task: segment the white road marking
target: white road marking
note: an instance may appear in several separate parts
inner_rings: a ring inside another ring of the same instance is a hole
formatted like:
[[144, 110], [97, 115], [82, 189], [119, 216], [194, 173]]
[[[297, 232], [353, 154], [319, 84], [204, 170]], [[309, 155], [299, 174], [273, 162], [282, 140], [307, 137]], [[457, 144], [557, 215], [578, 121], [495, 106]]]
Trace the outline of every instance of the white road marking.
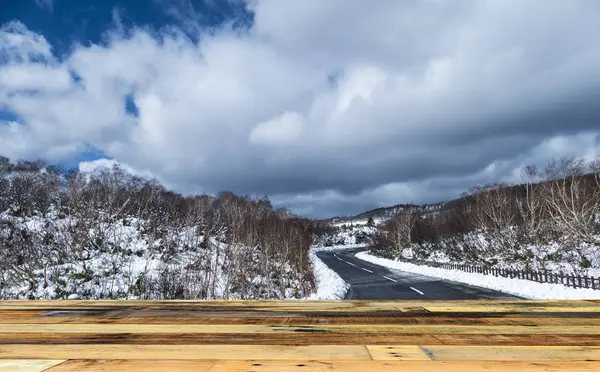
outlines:
[[417, 289], [413, 287], [409, 287], [410, 289], [422, 295], [424, 295], [424, 293]]
[[343, 261], [350, 265], [356, 267], [358, 267], [356, 265], [350, 262], [346, 261]]
[[383, 278], [384, 278], [391, 281], [396, 282], [397, 282], [397, 281], [393, 279], [386, 276], [383, 276]]
[[334, 257], [341, 261], [343, 261], [340, 257], [336, 256]]
[[363, 270], [370, 273], [372, 273], [374, 272], [370, 270], [365, 268], [360, 268]]

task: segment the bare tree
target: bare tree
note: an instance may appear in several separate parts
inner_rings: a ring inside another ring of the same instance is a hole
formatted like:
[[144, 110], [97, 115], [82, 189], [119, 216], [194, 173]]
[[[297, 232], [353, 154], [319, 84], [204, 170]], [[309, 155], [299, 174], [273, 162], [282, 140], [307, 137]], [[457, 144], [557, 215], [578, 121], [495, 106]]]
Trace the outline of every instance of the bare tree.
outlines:
[[[564, 158], [557, 162], [552, 162], [546, 169], [546, 173], [549, 180], [548, 189], [548, 205], [550, 217], [559, 229], [577, 241], [591, 242], [592, 237], [595, 230], [600, 196], [600, 192], [597, 186], [597, 179], [594, 175], [586, 176], [586, 162], [582, 159]], [[596, 166], [592, 162], [592, 167]]]
[[534, 165], [529, 165], [522, 169], [522, 178], [524, 182], [525, 196], [517, 199], [517, 203], [523, 224], [524, 233], [526, 238], [536, 244], [540, 244], [547, 235], [548, 230], [546, 216], [548, 208], [547, 199], [547, 189], [545, 184], [541, 183], [542, 180], [537, 167]]

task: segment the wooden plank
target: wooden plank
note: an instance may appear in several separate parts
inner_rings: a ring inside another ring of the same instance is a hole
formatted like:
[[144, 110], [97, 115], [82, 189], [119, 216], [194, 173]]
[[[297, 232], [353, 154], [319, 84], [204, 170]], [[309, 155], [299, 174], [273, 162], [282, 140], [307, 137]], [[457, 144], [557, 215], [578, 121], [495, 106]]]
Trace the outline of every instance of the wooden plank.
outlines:
[[[590, 347], [572, 346], [497, 346], [493, 347], [485, 346], [460, 346], [438, 345], [419, 346], [432, 360], [445, 361], [472, 360], [493, 361], [600, 361], [600, 347], [588, 346]], [[392, 346], [368, 345], [367, 348], [372, 356], [373, 360], [394, 360], [395, 356], [393, 352]], [[405, 346], [398, 346], [401, 348]]]
[[278, 326], [260, 325], [193, 325], [129, 324], [0, 324], [0, 334], [19, 333], [85, 333], [114, 334], [133, 333], [142, 334], [146, 333], [159, 334], [183, 334], [202, 333], [225, 334], [251, 334], [294, 333], [303, 334], [307, 333], [362, 334], [434, 334], [438, 333], [447, 334], [579, 334], [596, 335], [600, 334], [600, 324], [593, 326], [485, 326], [439, 325], [372, 325], [366, 326], [353, 324], [347, 325]]
[[492, 345], [535, 346], [600, 346], [600, 335], [583, 335], [579, 334], [563, 335], [545, 335], [509, 334], [436, 334], [432, 336], [439, 341], [434, 344], [459, 345]]
[[184, 319], [190, 318], [288, 318], [309, 319], [321, 317], [333, 319], [348, 318], [419, 318], [423, 319], [434, 318], [544, 318], [550, 317], [557, 318], [600, 318], [600, 310], [580, 312], [576, 311], [559, 312], [551, 311], [521, 312], [517, 311], [503, 312], [462, 311], [454, 312], [433, 312], [420, 308], [410, 311], [400, 311], [392, 309], [377, 310], [375, 311], [368, 309], [353, 311], [322, 311], [318, 310], [306, 311], [287, 311], [280, 309], [273, 310], [265, 309], [250, 309], [203, 307], [199, 305], [194, 307], [181, 308], [173, 307], [152, 309], [141, 307], [127, 307], [119, 308], [115, 307], [81, 308], [54, 308], [19, 310], [3, 310], [0, 306], [0, 319], [4, 317], [11, 318], [63, 318], [71, 316], [73, 318], [108, 318], [149, 317], [164, 318], [175, 317]]
[[[268, 315], [240, 313], [233, 312], [225, 317], [223, 313], [185, 312], [163, 312], [157, 317], [153, 311], [122, 311], [96, 315], [61, 313], [46, 316], [38, 314], [14, 314], [6, 315], [0, 312], [0, 324], [58, 324], [62, 323], [75, 324], [147, 324], [257, 324], [280, 325], [307, 325], [330, 324], [473, 324], [490, 324], [486, 319], [478, 319], [446, 317], [429, 318], [386, 316], [336, 316], [299, 316], [294, 314], [290, 315], [285, 313], [272, 313]], [[597, 324], [597, 320], [588, 319], [584, 324]]]
[[503, 303], [496, 304], [491, 301], [488, 303], [482, 300], [478, 303], [472, 304], [463, 303], [453, 304], [422, 304], [423, 308], [431, 312], [486, 312], [490, 313], [497, 312], [596, 312], [600, 311], [600, 304], [583, 301], [546, 302]]
[[263, 359], [272, 360], [370, 360], [370, 354], [364, 346], [358, 345], [343, 346], [339, 345], [314, 345], [298, 346], [274, 345], [119, 345], [94, 344], [96, 345], [0, 345], [0, 359], [183, 359], [187, 360], [206, 359], [239, 360]]
[[216, 311], [231, 311], [235, 310], [248, 311], [282, 311], [303, 313], [316, 311], [325, 312], [372, 312], [383, 311], [406, 312], [426, 312], [423, 308], [408, 303], [402, 306], [393, 301], [370, 302], [354, 301], [306, 301], [289, 301], [285, 302], [273, 301], [240, 302], [234, 301], [178, 301], [174, 302], [146, 301], [41, 301], [37, 302], [25, 301], [6, 301], [0, 304], [0, 310], [26, 310], [30, 309], [41, 310], [80, 310], [97, 311], [127, 309], [162, 310], [166, 309], [173, 310]]
[[352, 316], [342, 317], [273, 316], [247, 317], [242, 314], [235, 316], [218, 317], [212, 316], [181, 316], [175, 311], [172, 315], [166, 314], [159, 316], [145, 316], [142, 311], [137, 311], [134, 316], [128, 313], [92, 316], [85, 315], [51, 316], [27, 315], [18, 315], [4, 316], [0, 311], [0, 324], [151, 324], [155, 325], [170, 324], [250, 325], [292, 326], [329, 325], [458, 325], [465, 326], [486, 325], [537, 326], [574, 326], [585, 325], [592, 326], [600, 324], [600, 319], [573, 317], [564, 318], [550, 317], [473, 317], [460, 317], [440, 316], [434, 317], [412, 316], [356, 317]]
[[457, 345], [519, 345], [542, 346], [546, 345], [567, 346], [600, 346], [600, 335], [583, 335], [579, 334], [565, 335], [553, 335], [475, 334], [347, 334], [239, 334], [234, 336], [226, 334], [140, 334], [124, 333], [120, 334], [68, 333], [57, 334], [41, 333], [13, 333], [9, 334], [0, 334], [0, 345], [5, 344], [129, 344], [152, 345], [169, 344], [174, 345], [197, 344], [227, 344], [250, 345], [262, 344], [277, 345], [328, 345], [332, 344], [347, 345], [371, 344], [376, 345], [432, 345], [436, 344]]
[[505, 325], [534, 327], [535, 326], [568, 326], [591, 325], [596, 325], [600, 324], [600, 320], [596, 318], [567, 318], [545, 317], [528, 318], [522, 317], [524, 318], [480, 318], [490, 325], [506, 326]]
[[384, 346], [376, 345], [371, 345], [366, 347], [371, 356], [372, 360], [394, 360], [398, 361], [405, 360], [432, 360], [419, 346], [413, 345]]
[[[569, 363], [541, 363], [537, 362], [533, 363], [519, 362], [481, 362], [483, 361], [471, 362], [417, 361], [389, 361], [354, 362], [332, 361], [333, 371], [365, 372], [366, 371], [391, 371], [414, 372], [432, 371], [455, 372], [487, 372], [492, 371], [515, 372], [532, 372], [551, 371], [556, 372], [573, 371], [597, 371], [600, 363], [591, 362]], [[216, 369], [213, 371], [228, 371]], [[229, 371], [237, 371], [234, 369]]]
[[28, 360], [24, 359], [6, 360], [0, 360], [0, 372], [39, 372], [44, 371], [51, 367], [55, 366], [65, 361], [66, 360]]
[[354, 372], [377, 371], [394, 371], [413, 372], [432, 371], [465, 372], [501, 371], [508, 372], [539, 372], [543, 371], [556, 372], [570, 371], [577, 372], [588, 372], [600, 370], [600, 362], [574, 362], [570, 363], [552, 362], [505, 362], [483, 361], [472, 362], [458, 361], [454, 362], [440, 361], [327, 361], [311, 360], [281, 361], [257, 361], [253, 360], [243, 361], [200, 361], [178, 360], [71, 360], [47, 370], [49, 372], [104, 372], [108, 371], [121, 372], [139, 371], [144, 372], [148, 371], [213, 372], [245, 372], [249, 371], [264, 372], [276, 372], [293, 370], [314, 372], [329, 371], [345, 371]]
[[[124, 333], [119, 334], [73, 333], [62, 333], [58, 334], [44, 333], [12, 333], [8, 334], [0, 334], [0, 345], [5, 344], [123, 344], [157, 345], [164, 344], [176, 345], [197, 344], [226, 344], [249, 345], [265, 344], [272, 345], [360, 345], [365, 343], [374, 344], [410, 345], [423, 344], [445, 344], [432, 335], [424, 334], [374, 334], [370, 335], [356, 334], [295, 334], [291, 333], [279, 334], [206, 334], [202, 333], [190, 334], [146, 334]], [[579, 336], [576, 340], [572, 340], [568, 345], [581, 345]], [[595, 340], [596, 344], [600, 345], [600, 335]], [[543, 339], [548, 336], [537, 336]], [[511, 344], [509, 341], [504, 344]]]
[[131, 300], [71, 301], [63, 300], [61, 301], [4, 301], [0, 303], [0, 309], [8, 310], [51, 309], [67, 308], [72, 309], [116, 309], [120, 308], [171, 309], [234, 309], [308, 312], [313, 311], [344, 311], [348, 312], [365, 311], [420, 311], [424, 308], [429, 311], [442, 312], [479, 312], [483, 311], [492, 312], [533, 312], [562, 311], [566, 312], [581, 311], [600, 311], [600, 303], [592, 301], [529, 301], [524, 300], [506, 301], [502, 300], [468, 301], [336, 301], [193, 301], [147, 301]]
[[77, 371], [92, 372], [104, 372], [108, 371], [121, 372], [167, 371], [188, 372], [209, 372], [216, 362], [209, 360], [70, 360], [47, 370], [47, 372], [73, 372]]
[[[487, 318], [478, 318], [443, 316], [433, 317], [405, 316], [372, 316], [368, 313], [360, 316], [354, 316], [346, 313], [345, 316], [309, 315], [300, 316], [297, 314], [277, 313], [258, 314], [258, 312], [232, 312], [228, 315], [221, 312], [139, 311], [121, 311], [90, 315], [82, 313], [40, 313], [36, 312], [32, 314], [27, 312], [3, 314], [0, 310], [0, 324], [58, 324], [62, 323], [75, 324], [107, 324], [111, 323], [126, 324], [253, 324], [288, 325], [339, 324], [459, 324], [482, 325], [491, 324]], [[597, 324], [598, 320], [588, 318], [579, 323], [569, 323], [572, 324], [589, 325]], [[506, 319], [511, 324], [517, 324], [519, 319]], [[528, 318], [525, 322], [533, 322], [536, 318]]]
[[0, 303], [0, 361], [13, 363], [15, 359], [60, 360], [74, 358], [79, 360], [66, 362], [52, 368], [78, 370], [83, 366], [90, 370], [124, 369], [139, 370], [156, 367], [172, 370], [201, 370], [205, 367], [211, 370], [280, 370], [284, 369], [323, 370], [366, 370], [407, 369], [406, 363], [414, 363], [415, 370], [438, 363], [434, 370], [471, 370], [506, 367], [505, 363], [519, 363], [519, 370], [570, 369], [570, 362], [585, 361], [580, 368], [597, 367], [600, 360], [600, 303], [590, 301], [226, 301], [17, 301]]

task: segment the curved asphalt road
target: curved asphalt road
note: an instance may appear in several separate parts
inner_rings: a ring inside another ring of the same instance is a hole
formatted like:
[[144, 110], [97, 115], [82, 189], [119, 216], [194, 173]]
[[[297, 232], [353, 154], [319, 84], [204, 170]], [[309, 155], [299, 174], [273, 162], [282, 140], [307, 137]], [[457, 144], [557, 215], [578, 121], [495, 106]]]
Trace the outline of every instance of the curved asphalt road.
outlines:
[[351, 287], [345, 299], [380, 299], [384, 300], [403, 299], [435, 299], [452, 300], [483, 299], [514, 299], [518, 297], [487, 289], [430, 277], [390, 269], [355, 258], [355, 254], [366, 249], [353, 249], [351, 250], [318, 252], [317, 256], [330, 268], [340, 275]]

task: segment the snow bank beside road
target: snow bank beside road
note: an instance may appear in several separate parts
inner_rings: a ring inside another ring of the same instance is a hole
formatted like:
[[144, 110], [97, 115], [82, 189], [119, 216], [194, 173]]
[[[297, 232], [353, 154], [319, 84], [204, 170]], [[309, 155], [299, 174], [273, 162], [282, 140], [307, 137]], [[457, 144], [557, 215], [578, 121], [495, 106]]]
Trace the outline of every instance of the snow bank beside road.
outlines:
[[369, 246], [371, 244], [364, 244], [359, 244], [337, 245], [336, 245], [324, 247], [315, 247], [311, 248], [312, 253], [313, 252], [330, 251], [334, 251], [348, 249], [365, 248]]
[[491, 289], [527, 298], [544, 300], [575, 299], [600, 299], [600, 290], [584, 289], [576, 289], [557, 284], [541, 283], [526, 280], [505, 278], [488, 275], [436, 268], [395, 261], [374, 256], [366, 252], [361, 252], [355, 255], [358, 258], [365, 261], [392, 269], [424, 275]]
[[318, 258], [314, 250], [309, 253], [309, 258], [313, 265], [316, 282], [316, 293], [304, 299], [309, 300], [339, 300], [344, 299], [349, 288], [349, 286], [341, 277]]

